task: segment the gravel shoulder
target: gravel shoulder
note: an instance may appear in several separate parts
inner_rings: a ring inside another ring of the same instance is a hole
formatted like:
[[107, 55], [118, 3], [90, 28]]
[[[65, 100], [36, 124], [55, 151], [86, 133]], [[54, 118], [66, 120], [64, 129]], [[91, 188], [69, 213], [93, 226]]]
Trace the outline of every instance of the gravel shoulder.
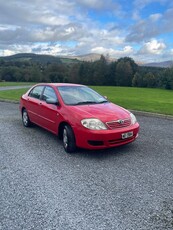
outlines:
[[0, 229], [5, 230], [14, 230], [31, 229], [38, 230], [43, 229], [58, 230], [119, 230], [173, 230], [173, 150], [172, 131], [173, 129], [172, 120], [159, 117], [151, 117], [136, 115], [141, 126], [139, 138], [134, 143], [121, 147], [100, 151], [95, 151], [79, 150], [74, 154], [70, 155], [64, 152], [61, 142], [53, 135], [36, 126], [29, 128], [24, 128], [22, 124], [18, 104], [0, 102], [0, 182], [1, 186], [0, 193]]

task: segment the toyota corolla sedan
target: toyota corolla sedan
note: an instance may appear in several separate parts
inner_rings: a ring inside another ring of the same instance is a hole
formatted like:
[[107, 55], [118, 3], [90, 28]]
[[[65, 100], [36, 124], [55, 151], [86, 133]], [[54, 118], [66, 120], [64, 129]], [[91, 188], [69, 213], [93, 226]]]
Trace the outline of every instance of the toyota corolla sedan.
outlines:
[[87, 86], [77, 84], [55, 83], [45, 83], [41, 84], [37, 84], [30, 89], [21, 97], [20, 104], [20, 109], [22, 116], [23, 126], [28, 127], [33, 123], [57, 135], [62, 140], [65, 151], [71, 153], [75, 151], [76, 147], [79, 147], [89, 149], [103, 149], [123, 145], [132, 142], [137, 138], [139, 130], [139, 125], [134, 115], [127, 110], [117, 105], [110, 102], [105, 98]]

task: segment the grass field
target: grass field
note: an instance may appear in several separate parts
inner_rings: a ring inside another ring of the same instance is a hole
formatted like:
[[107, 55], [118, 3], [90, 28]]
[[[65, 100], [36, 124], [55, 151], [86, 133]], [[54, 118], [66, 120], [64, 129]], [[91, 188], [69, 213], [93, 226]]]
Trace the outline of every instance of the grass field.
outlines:
[[128, 109], [132, 109], [134, 110], [150, 112], [163, 114], [172, 115], [173, 115], [173, 91], [169, 90], [159, 89], [141, 88], [125, 87], [110, 87], [96, 86], [92, 88], [101, 94], [107, 96], [109, 100]]
[[25, 87], [24, 89], [10, 90], [0, 91], [0, 99], [13, 101], [19, 101], [22, 94], [24, 94], [27, 90]]
[[[92, 86], [92, 88], [101, 94], [107, 96], [110, 101], [124, 107], [128, 109], [157, 113], [169, 115], [173, 115], [173, 91], [169, 90], [159, 89], [135, 88], [131, 87], [122, 87], [102, 86]], [[14, 90], [0, 91], [0, 99], [5, 99], [19, 101], [20, 97], [23, 93], [27, 91], [27, 89], [17, 89], [19, 90]]]

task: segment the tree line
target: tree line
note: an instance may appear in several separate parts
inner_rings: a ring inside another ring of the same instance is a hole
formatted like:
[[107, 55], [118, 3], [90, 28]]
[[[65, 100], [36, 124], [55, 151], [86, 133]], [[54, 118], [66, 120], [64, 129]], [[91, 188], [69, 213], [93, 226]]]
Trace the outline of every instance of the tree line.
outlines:
[[121, 58], [113, 62], [109, 62], [106, 57], [102, 55], [99, 60], [92, 62], [85, 62], [87, 61], [78, 62], [62, 63], [60, 60], [52, 63], [50, 62], [45, 63], [29, 61], [30, 60], [10, 61], [4, 61], [1, 57], [0, 62], [0, 81], [35, 82], [65, 82], [78, 83], [88, 85], [126, 86], [131, 87], [143, 87], [156, 88], [173, 89], [173, 68], [146, 67], [137, 65], [132, 58], [127, 57]]

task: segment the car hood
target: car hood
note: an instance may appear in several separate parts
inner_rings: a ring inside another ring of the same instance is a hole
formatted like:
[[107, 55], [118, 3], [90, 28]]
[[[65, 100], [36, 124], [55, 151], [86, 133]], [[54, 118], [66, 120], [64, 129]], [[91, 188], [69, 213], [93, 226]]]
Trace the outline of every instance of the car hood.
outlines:
[[71, 107], [70, 110], [72, 112], [81, 119], [88, 118], [97, 118], [103, 121], [104, 122], [113, 120], [124, 119], [131, 117], [129, 116], [130, 112], [119, 106], [112, 103], [105, 103], [103, 104], [97, 104], [87, 105], [73, 106], [69, 106]]

